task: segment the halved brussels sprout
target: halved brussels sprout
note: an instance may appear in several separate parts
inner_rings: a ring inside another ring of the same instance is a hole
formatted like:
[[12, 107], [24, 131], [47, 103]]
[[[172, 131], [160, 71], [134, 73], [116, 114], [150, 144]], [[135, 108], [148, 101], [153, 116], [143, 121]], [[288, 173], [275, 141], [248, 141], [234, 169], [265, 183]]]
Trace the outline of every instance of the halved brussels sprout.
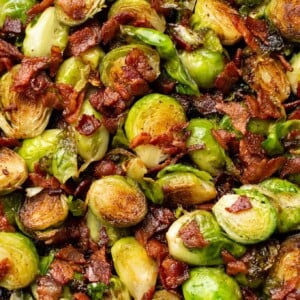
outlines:
[[114, 267], [118, 275], [123, 283], [125, 284], [133, 298], [139, 300], [143, 299], [144, 295], [155, 287], [158, 273], [158, 265], [153, 259], [148, 256], [146, 251], [144, 247], [133, 237], [126, 237], [119, 240], [115, 243], [111, 249], [111, 251]]
[[138, 21], [146, 22], [159, 31], [164, 32], [166, 27], [166, 22], [163, 16], [158, 14], [154, 8], [152, 8], [150, 2], [146, 0], [119, 0], [114, 2], [110, 9], [108, 13], [108, 18], [116, 16], [123, 13], [129, 12], [134, 14], [136, 18], [135, 22], [140, 22]]
[[298, 0], [271, 0], [267, 6], [265, 12], [266, 15], [278, 29], [282, 35], [282, 36], [291, 41], [300, 42], [300, 13], [299, 15], [300, 4]]
[[189, 154], [194, 163], [202, 170], [206, 171], [214, 176], [220, 173], [225, 168], [227, 160], [226, 155], [224, 150], [221, 146], [215, 139], [212, 134], [211, 130], [216, 128], [216, 124], [212, 121], [207, 119], [202, 119], [191, 119], [187, 128], [188, 131], [190, 131], [190, 135], [187, 140], [187, 146], [199, 145], [204, 147], [201, 149], [194, 150], [189, 152]]
[[28, 175], [28, 171], [25, 160], [19, 155], [14, 151], [6, 147], [0, 147], [0, 171], [1, 169], [0, 176], [0, 196], [11, 192], [19, 188], [26, 180]]
[[147, 58], [149, 64], [154, 71], [157, 78], [160, 73], [160, 57], [156, 50], [146, 45], [138, 44], [130, 44], [128, 45], [124, 45], [111, 50], [104, 56], [100, 64], [99, 70], [100, 70], [101, 81], [105, 86], [113, 88], [115, 80], [119, 77], [120, 72], [122, 72], [122, 67], [125, 66], [125, 60], [130, 51], [136, 48], [142, 51]]
[[[268, 299], [282, 299], [289, 299], [288, 294], [294, 291], [297, 296], [300, 290], [300, 284], [299, 279], [300, 275], [300, 271], [299, 267], [300, 263], [300, 234], [296, 234], [286, 238], [282, 243], [275, 263], [270, 271], [265, 283], [264, 292]], [[280, 298], [280, 295], [284, 297]]]
[[27, 18], [27, 14], [25, 13], [37, 2], [34, 0], [1, 0], [0, 3], [0, 28], [2, 27], [6, 18], [8, 17], [21, 20], [23, 24], [24, 24]]
[[22, 93], [18, 93], [12, 90], [14, 77], [20, 69], [20, 65], [16, 65], [8, 72], [1, 77], [0, 82], [0, 127], [8, 137], [20, 139], [31, 138], [40, 135], [45, 129], [48, 124], [52, 110], [51, 108], [44, 106], [42, 102], [37, 99], [34, 100], [26, 98]]
[[215, 300], [219, 299], [226, 300], [239, 300], [243, 299], [239, 286], [235, 280], [231, 277], [225, 273], [224, 269], [218, 268], [198, 267], [190, 270], [190, 278], [182, 284], [182, 289], [185, 300], [209, 300], [207, 299]]
[[[171, 134], [171, 130], [178, 126], [182, 126], [186, 121], [185, 113], [181, 105], [172, 97], [165, 95], [156, 93], [147, 95], [136, 101], [129, 111], [125, 123], [125, 133], [130, 143], [136, 138], [143, 134], [145, 134], [152, 138], [161, 136], [162, 138], [164, 134]], [[134, 150], [148, 168], [157, 166], [161, 162], [165, 160], [168, 156], [158, 145], [154, 145], [147, 143], [136, 146]]]
[[225, 66], [225, 62], [223, 54], [220, 52], [212, 51], [208, 49], [202, 48], [192, 51], [185, 51], [181, 52], [179, 56], [182, 62], [186, 68], [190, 75], [198, 85], [200, 87], [206, 89], [212, 88], [214, 86], [214, 82], [216, 78], [223, 70]]
[[213, 207], [213, 212], [219, 224], [231, 239], [242, 244], [254, 244], [265, 240], [270, 237], [273, 232], [275, 231], [277, 222], [277, 213], [275, 209], [266, 197], [261, 193], [257, 191], [240, 188], [235, 190], [237, 194], [227, 194], [221, 197]]
[[34, 245], [30, 239], [23, 235], [19, 233], [0, 232], [0, 261], [6, 261], [9, 267], [7, 273], [1, 278], [0, 282], [0, 286], [5, 288], [9, 290], [13, 290], [22, 288], [27, 286], [34, 280], [38, 273], [38, 255]]
[[123, 177], [118, 175], [109, 175], [97, 180], [93, 182], [89, 189], [86, 197], [86, 201], [89, 207], [95, 216], [100, 219], [101, 222], [116, 227], [127, 227], [135, 225], [143, 220], [147, 212], [147, 207], [146, 198], [132, 179]]
[[287, 73], [287, 77], [290, 83], [292, 91], [296, 96], [297, 94], [297, 89], [300, 83], [300, 52], [298, 53], [293, 55], [290, 61], [290, 64], [293, 69], [292, 71], [288, 71]]
[[171, 291], [165, 290], [159, 290], [155, 292], [153, 296], [153, 300], [180, 300], [180, 297], [178, 295]]
[[132, 299], [128, 290], [124, 283], [121, 281], [119, 277], [113, 275], [110, 279], [108, 287], [108, 290], [104, 292], [103, 300], [130, 300]]
[[[245, 247], [231, 240], [222, 232], [220, 227], [211, 212], [201, 210], [196, 210], [190, 213], [186, 213], [175, 221], [170, 227], [166, 234], [170, 254], [176, 259], [184, 262], [190, 265], [206, 266], [224, 264], [221, 253], [224, 250], [228, 250], [233, 255], [237, 257], [243, 255], [246, 250]], [[182, 232], [185, 227], [195, 223], [195, 221], [199, 231], [204, 240], [203, 246], [197, 247], [191, 247], [185, 243], [181, 236]]]
[[57, 228], [64, 222], [68, 215], [68, 210], [67, 199], [66, 195], [62, 194], [57, 194], [53, 195], [49, 194], [49, 190], [45, 189], [36, 195], [31, 197], [26, 197], [24, 202], [21, 206], [18, 215], [18, 220], [24, 230], [30, 234], [36, 231], [41, 231], [52, 228]]
[[[105, 0], [89, 0], [79, 1], [74, 4], [70, 5], [69, 1], [63, 0], [55, 0], [55, 8], [57, 17], [60, 22], [66, 25], [75, 26], [81, 24], [91, 18], [96, 14], [106, 7]], [[75, 4], [76, 9], [73, 8]]]
[[92, 70], [97, 70], [101, 61], [105, 55], [105, 53], [99, 46], [95, 46], [93, 47], [92, 47], [80, 54], [82, 61], [90, 66]]
[[57, 18], [56, 11], [54, 7], [48, 7], [39, 17], [37, 20], [33, 20], [31, 23], [26, 26], [25, 35], [23, 43], [23, 53], [27, 56], [31, 57], [46, 56], [51, 56], [51, 48], [56, 45], [62, 51], [64, 50], [67, 44], [68, 40], [68, 27], [60, 23]]
[[192, 205], [199, 204], [204, 202], [209, 201], [215, 198], [217, 194], [217, 192], [209, 174], [203, 171], [200, 171], [191, 167], [186, 166], [180, 164], [167, 167], [158, 173], [158, 178], [157, 182], [161, 187], [164, 193], [164, 196], [166, 203], [180, 204], [187, 205]]
[[234, 25], [232, 21], [232, 16], [237, 15], [239, 13], [223, 1], [215, 0], [197, 0], [194, 13], [191, 18], [191, 24], [194, 29], [206, 28], [210, 28], [216, 32], [221, 41], [225, 45], [232, 45], [239, 41], [241, 37], [241, 35]]

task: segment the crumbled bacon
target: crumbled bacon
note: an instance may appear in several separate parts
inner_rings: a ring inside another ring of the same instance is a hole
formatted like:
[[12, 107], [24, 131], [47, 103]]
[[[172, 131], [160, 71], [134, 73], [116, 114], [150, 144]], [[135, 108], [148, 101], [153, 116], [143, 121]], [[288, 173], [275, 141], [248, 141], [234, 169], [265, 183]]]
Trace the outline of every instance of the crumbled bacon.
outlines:
[[237, 213], [243, 211], [248, 210], [252, 208], [252, 205], [248, 197], [246, 196], [239, 196], [237, 200], [229, 207], [226, 207], [225, 210], [231, 213]]
[[96, 178], [99, 178], [103, 176], [112, 175], [117, 175], [115, 174], [121, 175], [123, 170], [112, 161], [108, 159], [104, 159], [100, 161], [95, 163], [94, 170], [94, 172], [93, 173]]
[[54, 177], [47, 177], [47, 178], [41, 174], [35, 173], [31, 172], [33, 173], [29, 173], [28, 178], [32, 186], [38, 186], [49, 189], [53, 189], [55, 190], [60, 188], [61, 186], [59, 181]]
[[283, 165], [283, 166], [280, 172], [280, 177], [283, 178], [287, 176], [287, 175], [294, 174], [299, 174], [300, 172], [300, 157], [291, 157], [293, 158], [288, 158]]
[[5, 147], [12, 148], [21, 146], [21, 144], [19, 140], [15, 138], [5, 137], [0, 136], [0, 147]]
[[217, 109], [216, 108], [217, 103], [222, 103], [223, 101], [223, 95], [219, 92], [214, 94], [208, 93], [204, 94], [198, 97], [193, 98], [191, 99], [196, 110], [203, 115], [208, 115], [213, 113], [217, 113]]
[[78, 132], [83, 135], [87, 136], [91, 135], [101, 126], [101, 122], [95, 117], [93, 115], [89, 115], [83, 114], [79, 120], [78, 125], [75, 127]]
[[248, 29], [255, 37], [260, 39], [263, 42], [267, 44], [268, 43], [267, 38], [268, 40], [269, 30], [268, 25], [266, 21], [261, 19], [255, 19], [248, 16], [244, 18], [245, 25]]
[[49, 7], [54, 3], [54, 0], [42, 0], [41, 2], [37, 3], [30, 8], [27, 12], [27, 14], [31, 20], [36, 16], [41, 13]]
[[155, 291], [155, 287], [150, 288], [144, 295], [143, 295], [141, 300], [151, 300], [153, 299], [153, 295]]
[[61, 298], [62, 290], [62, 285], [55, 281], [52, 277], [48, 276], [39, 276], [37, 280], [37, 289], [38, 299], [43, 300], [58, 300]]
[[11, 267], [11, 264], [8, 258], [4, 258], [0, 260], [0, 280], [1, 280], [6, 276], [9, 271]]
[[74, 300], [90, 300], [90, 299], [86, 294], [81, 292], [76, 292], [78, 293], [74, 293], [73, 296]]
[[169, 289], [174, 289], [181, 285], [181, 284], [189, 278], [188, 267], [188, 265], [182, 262], [178, 261], [173, 258], [169, 257], [166, 257], [162, 262], [159, 269], [159, 273], [160, 279], [164, 288]]
[[16, 47], [2, 39], [0, 39], [0, 57], [2, 58], [4, 57], [19, 61], [20, 60], [23, 58], [23, 54], [16, 48], [18, 47]]
[[76, 20], [80, 20], [84, 18], [87, 12], [86, 5], [86, 1], [82, 0], [57, 0], [56, 3], [57, 7], [61, 8], [66, 15], [67, 15], [72, 19]]
[[222, 147], [223, 149], [228, 150], [229, 150], [230, 146], [236, 141], [236, 135], [233, 133], [226, 130], [220, 129], [212, 129], [211, 131], [213, 136]]
[[148, 255], [154, 259], [159, 263], [168, 255], [168, 249], [167, 245], [161, 242], [154, 238], [150, 238], [152, 239], [148, 240], [145, 247]]
[[243, 300], [258, 300], [259, 298], [255, 295], [253, 291], [248, 288], [244, 287], [241, 288], [241, 289]]
[[299, 276], [295, 276], [288, 280], [283, 283], [281, 288], [278, 290], [274, 291], [274, 292], [271, 297], [271, 300], [282, 300], [286, 299], [287, 295], [296, 289], [298, 284], [299, 284], [300, 278]]
[[229, 275], [236, 275], [239, 273], [247, 274], [248, 272], [248, 268], [244, 261], [236, 259], [233, 255], [226, 250], [222, 250], [221, 254], [222, 256], [222, 258], [226, 265], [226, 273]]
[[49, 273], [53, 279], [57, 282], [62, 285], [64, 285], [71, 281], [74, 275], [74, 270], [72, 264], [69, 263], [65, 261], [59, 259], [55, 259], [51, 264]]
[[202, 248], [208, 245], [210, 243], [209, 242], [205, 240], [202, 234], [196, 221], [194, 220], [184, 225], [179, 231], [179, 235], [184, 245], [188, 248]]
[[20, 19], [14, 19], [7, 16], [5, 19], [3, 26], [1, 30], [1, 32], [5, 33], [14, 34], [21, 34], [22, 30], [22, 23]]
[[84, 264], [86, 261], [83, 254], [80, 252], [70, 244], [65, 247], [60, 249], [55, 255], [56, 258], [69, 262], [72, 262], [76, 264]]

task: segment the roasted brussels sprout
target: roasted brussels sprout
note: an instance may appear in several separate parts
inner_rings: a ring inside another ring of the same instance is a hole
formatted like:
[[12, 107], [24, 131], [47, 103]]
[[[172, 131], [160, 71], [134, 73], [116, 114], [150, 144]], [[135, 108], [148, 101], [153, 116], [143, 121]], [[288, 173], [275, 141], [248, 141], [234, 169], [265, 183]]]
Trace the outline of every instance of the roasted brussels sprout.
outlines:
[[219, 268], [198, 267], [191, 269], [190, 274], [190, 278], [186, 281], [184, 283], [182, 287], [184, 298], [186, 300], [205, 300], [209, 299], [213, 300], [217, 299], [228, 300], [242, 300], [242, 295], [239, 286], [235, 280], [231, 277], [225, 273], [223, 269]]
[[299, 10], [300, 4], [298, 0], [271, 0], [267, 6], [265, 12], [266, 15], [278, 29], [283, 37], [291, 41], [300, 42], [300, 19]]
[[54, 46], [58, 47], [62, 52], [65, 48], [68, 41], [68, 27], [60, 23], [57, 18], [56, 11], [54, 7], [49, 7], [40, 15], [38, 19], [31, 22], [26, 28], [25, 33], [25, 37], [23, 43], [23, 53], [27, 56], [31, 57], [44, 56], [51, 56], [51, 48]]
[[184, 65], [191, 76], [198, 85], [200, 87], [206, 89], [214, 87], [214, 82], [217, 76], [223, 71], [225, 64], [224, 57], [222, 53], [203, 48], [198, 49], [193, 51], [183, 51], [179, 56]]
[[234, 25], [232, 21], [233, 16], [238, 16], [238, 12], [232, 8], [224, 2], [219, 0], [197, 0], [194, 13], [191, 18], [191, 24], [194, 29], [209, 28], [215, 31], [223, 44], [226, 45], [232, 45], [239, 41], [241, 37], [241, 35]]
[[213, 199], [216, 197], [217, 193], [213, 183], [211, 180], [211, 176], [206, 172], [197, 170], [197, 169], [179, 164], [176, 165], [168, 166], [158, 173], [157, 177], [158, 177], [157, 183], [161, 186], [164, 193], [164, 196], [166, 203], [189, 205], [199, 204]]
[[180, 297], [173, 292], [172, 291], [164, 290], [159, 290], [155, 292], [153, 296], [153, 300], [180, 300]]
[[[188, 264], [201, 266], [218, 265], [224, 263], [221, 254], [222, 250], [228, 250], [233, 255], [237, 257], [242, 256], [246, 249], [243, 245], [238, 244], [231, 240], [222, 232], [220, 227], [214, 217], [211, 213], [203, 210], [195, 210], [189, 213], [186, 213], [175, 221], [170, 227], [166, 234], [170, 254], [175, 258]], [[199, 245], [190, 245], [188, 240], [185, 239], [184, 234], [193, 225], [193, 233], [198, 232], [202, 241]]]
[[135, 225], [143, 219], [147, 212], [147, 205], [145, 197], [136, 184], [132, 179], [123, 177], [118, 175], [110, 175], [94, 181], [89, 189], [86, 197], [86, 201], [89, 207], [95, 216], [100, 219], [101, 222], [116, 227], [127, 227]]
[[[20, 68], [20, 65], [16, 65], [8, 72], [1, 77], [0, 82], [0, 127], [8, 137], [20, 139], [31, 138], [40, 135], [45, 129], [48, 124], [52, 109], [44, 106], [42, 102], [37, 99], [33, 100], [27, 98], [21, 93], [16, 92], [12, 90], [14, 77], [18, 72]], [[14, 110], [9, 108], [14, 107]]]
[[22, 288], [27, 286], [34, 280], [38, 273], [38, 255], [34, 245], [30, 239], [23, 235], [19, 233], [0, 232], [0, 257], [1, 261], [7, 265], [7, 272], [5, 272], [1, 278], [0, 282], [0, 286], [5, 288], [9, 290], [13, 290]]
[[108, 13], [108, 18], [111, 18], [120, 14], [128, 12], [134, 14], [135, 18], [135, 23], [145, 22], [153, 27], [159, 31], [164, 32], [166, 27], [165, 19], [163, 15], [159, 15], [154, 8], [152, 8], [150, 3], [146, 0], [118, 0], [113, 3]]
[[141, 300], [145, 294], [155, 287], [156, 282], [158, 274], [158, 265], [153, 259], [148, 256], [146, 251], [144, 247], [133, 237], [126, 237], [119, 240], [115, 243], [111, 249], [111, 251], [114, 267], [117, 273], [121, 280], [126, 286], [134, 299]]
[[24, 183], [27, 178], [28, 174], [28, 170], [25, 162], [23, 158], [14, 151], [6, 147], [0, 147], [0, 171], [1, 169], [0, 176], [0, 196], [11, 192], [17, 189]]
[[288, 71], [287, 73], [287, 77], [290, 83], [292, 92], [296, 95], [297, 95], [297, 89], [300, 83], [300, 52], [298, 53], [293, 55], [293, 56], [290, 61], [291, 66], [293, 69], [292, 71]]
[[27, 10], [31, 8], [36, 2], [35, 0], [2, 0], [0, 3], [0, 28], [2, 27], [6, 18], [8, 17], [21, 20], [23, 24], [24, 24], [27, 18], [27, 13], [26, 15]]
[[199, 149], [189, 152], [189, 154], [194, 163], [202, 170], [206, 171], [214, 176], [220, 173], [226, 167], [227, 159], [224, 149], [220, 145], [215, 139], [212, 134], [211, 130], [217, 127], [214, 121], [207, 119], [195, 119], [190, 120], [187, 130], [190, 131], [190, 135], [187, 140], [187, 146], [199, 145], [203, 145], [203, 149]]
[[168, 137], [168, 135], [175, 135], [175, 132], [171, 132], [177, 127], [182, 127], [186, 120], [185, 112], [179, 102], [178, 102], [172, 97], [165, 95], [156, 93], [147, 95], [136, 101], [129, 111], [125, 123], [125, 132], [128, 139], [131, 144], [140, 137], [145, 136], [149, 136], [148, 141], [134, 147], [134, 150], [148, 168], [151, 168], [157, 166], [166, 159], [168, 158], [168, 154], [163, 151], [163, 148], [158, 145], [150, 144], [150, 140], [154, 138], [160, 138], [164, 139]]
[[299, 281], [300, 273], [299, 267], [300, 263], [300, 234], [296, 234], [286, 238], [282, 243], [280, 247], [279, 253], [273, 266], [266, 280], [264, 288], [264, 292], [268, 299], [289, 299], [289, 296], [295, 296], [299, 295], [300, 289], [300, 285]]
[[233, 1], [239, 5], [244, 5], [250, 7], [260, 4], [260, 3], [264, 1], [262, 0], [235, 0]]
[[242, 244], [254, 244], [265, 240], [270, 237], [273, 232], [275, 231], [277, 222], [277, 214], [275, 209], [268, 199], [261, 193], [257, 191], [240, 188], [235, 190], [237, 194], [227, 194], [221, 197], [213, 207], [213, 212], [219, 224], [231, 239]]
[[57, 17], [60, 22], [66, 25], [75, 26], [81, 24], [91, 18], [96, 14], [106, 7], [105, 0], [87, 0], [76, 3], [76, 9], [74, 9], [74, 4], [70, 5], [69, 1], [63, 0], [55, 0], [55, 8]]
[[128, 290], [124, 283], [120, 280], [120, 278], [116, 276], [112, 276], [110, 279], [109, 286], [108, 284], [108, 289], [104, 294], [103, 300], [130, 300], [132, 299]]

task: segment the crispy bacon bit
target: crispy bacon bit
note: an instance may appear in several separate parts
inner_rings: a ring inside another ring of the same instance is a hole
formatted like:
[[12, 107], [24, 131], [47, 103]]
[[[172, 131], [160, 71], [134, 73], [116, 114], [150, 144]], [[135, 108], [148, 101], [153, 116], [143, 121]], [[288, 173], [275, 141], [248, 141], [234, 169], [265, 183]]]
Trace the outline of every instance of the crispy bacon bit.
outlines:
[[0, 280], [2, 280], [8, 272], [10, 270], [11, 266], [11, 264], [8, 258], [5, 258], [0, 261]]
[[0, 203], [0, 231], [11, 232], [15, 232], [15, 228], [10, 224], [6, 216], [5, 215], [4, 208], [2, 203]]
[[259, 19], [255, 19], [248, 16], [244, 18], [245, 25], [253, 35], [254, 36], [257, 38], [258, 38], [263, 42], [267, 44], [268, 44], [267, 38], [268, 40], [269, 30], [268, 25], [265, 20]]
[[37, 173], [29, 173], [28, 178], [32, 186], [38, 186], [49, 189], [53, 189], [55, 190], [60, 188], [60, 182], [54, 177], [47, 177]]
[[55, 281], [52, 277], [48, 276], [42, 276], [37, 279], [37, 289], [38, 299], [43, 300], [59, 300], [61, 296], [62, 292], [62, 285]]
[[300, 172], [300, 157], [294, 157], [292, 158], [288, 158], [285, 162], [282, 168], [280, 173], [280, 177], [283, 178], [287, 176], [287, 175], [294, 174], [299, 174]]
[[170, 257], [166, 257], [163, 261], [160, 266], [159, 270], [159, 274], [163, 287], [167, 289], [174, 289], [181, 285], [183, 282], [189, 278], [188, 267], [188, 265], [182, 262], [180, 262]]
[[156, 239], [154, 238], [150, 238], [152, 239], [148, 240], [145, 247], [148, 255], [153, 258], [159, 263], [168, 255], [168, 248], [166, 244], [164, 244]]
[[0, 147], [7, 147], [12, 148], [21, 146], [21, 144], [19, 140], [15, 138], [4, 137], [0, 137]]
[[293, 68], [290, 63], [286, 60], [284, 56], [280, 54], [277, 55], [277, 56], [281, 63], [285, 69], [287, 71], [292, 72], [293, 70]]
[[239, 196], [239, 198], [229, 207], [224, 208], [227, 209], [225, 210], [231, 213], [237, 213], [239, 212], [248, 210], [252, 208], [252, 205], [248, 197], [246, 196]]
[[56, 254], [55, 257], [68, 262], [72, 262], [76, 264], [83, 264], [86, 262], [84, 256], [84, 255], [71, 245], [69, 245], [65, 247], [60, 249]]
[[179, 231], [179, 235], [184, 245], [188, 248], [202, 248], [208, 245], [210, 243], [209, 242], [205, 240], [202, 234], [196, 221], [194, 220], [187, 224], [182, 227]]
[[289, 113], [288, 120], [293, 120], [291, 119], [298, 120], [300, 119], [300, 108], [297, 109], [290, 114]]
[[57, 6], [63, 10], [66, 15], [75, 20], [80, 20], [84, 18], [86, 13], [87, 13], [86, 8], [86, 1], [82, 0], [57, 0], [56, 3]]
[[284, 282], [281, 288], [273, 293], [271, 297], [271, 300], [280, 300], [289, 299], [285, 297], [289, 296], [287, 295], [289, 294], [296, 289], [298, 284], [300, 280], [300, 276], [296, 276]]
[[232, 121], [233, 126], [242, 133], [245, 134], [247, 130], [247, 124], [249, 120], [250, 116], [249, 112], [248, 111], [245, 106], [244, 107], [241, 103], [235, 102], [230, 102], [226, 103], [225, 102], [221, 103], [217, 103], [216, 106], [217, 110], [218, 110], [229, 115]]
[[59, 259], [55, 259], [51, 264], [50, 266], [50, 270], [49, 272], [53, 279], [60, 284], [63, 285], [67, 284], [73, 278], [74, 272], [73, 268], [71, 264], [65, 261]]
[[151, 300], [153, 299], [153, 295], [155, 291], [155, 287], [153, 287], [149, 289], [150, 290], [146, 292], [143, 296], [141, 300]]
[[3, 33], [16, 34], [21, 34], [22, 30], [22, 23], [20, 19], [14, 19], [12, 18], [7, 16], [5, 19], [3, 26], [1, 30]]
[[214, 84], [216, 88], [225, 94], [229, 93], [233, 85], [239, 80], [241, 76], [241, 72], [233, 61], [232, 61], [227, 64], [226, 65], [224, 69], [217, 77]]
[[221, 254], [222, 256], [222, 258], [226, 265], [226, 273], [229, 275], [236, 275], [239, 273], [247, 274], [248, 273], [248, 269], [247, 266], [244, 261], [240, 260], [237, 260], [231, 253], [226, 250], [222, 250]]
[[99, 23], [94, 20], [84, 25], [84, 27], [79, 29], [73, 33], [69, 36], [68, 46], [66, 50], [69, 56], [77, 56], [84, 52], [90, 48], [100, 43], [101, 37], [101, 27]]
[[229, 150], [229, 145], [236, 141], [236, 135], [233, 133], [229, 132], [226, 130], [221, 129], [215, 130], [217, 129], [212, 129], [212, 134], [217, 141], [222, 147], [223, 149], [228, 150]]
[[101, 126], [101, 122], [95, 117], [93, 115], [89, 115], [83, 114], [80, 119], [77, 126], [75, 127], [78, 132], [83, 135], [87, 136], [91, 135]]
[[27, 12], [27, 14], [30, 18], [31, 21], [36, 15], [37, 15], [41, 13], [46, 9], [51, 6], [54, 2], [54, 0], [44, 0], [38, 3], [37, 3], [30, 8]]
[[18, 47], [16, 47], [2, 39], [0, 39], [0, 57], [2, 58], [4, 57], [16, 60], [20, 60], [23, 58], [23, 54], [16, 48]]
[[106, 159], [105, 159], [95, 163], [94, 172], [94, 176], [97, 178], [101, 178], [99, 177], [110, 175], [114, 175], [116, 174], [121, 175], [122, 173], [122, 169], [117, 166], [113, 161]]
[[243, 300], [258, 300], [259, 298], [255, 295], [253, 291], [248, 288], [244, 287], [241, 288], [241, 289]]
[[111, 266], [108, 262], [105, 253], [105, 247], [100, 248], [102, 249], [96, 251], [92, 254], [88, 263], [88, 268], [87, 266], [85, 277], [91, 282], [103, 282], [104, 284], [108, 284], [111, 276]]
[[73, 296], [74, 300], [90, 300], [90, 298], [85, 294], [81, 292], [77, 292], [79, 293], [74, 293]]
[[216, 104], [218, 103], [222, 103], [223, 101], [223, 95], [219, 92], [214, 94], [208, 93], [204, 94], [199, 97], [196, 97], [191, 99], [195, 108], [203, 115], [208, 115], [213, 113], [217, 113]]

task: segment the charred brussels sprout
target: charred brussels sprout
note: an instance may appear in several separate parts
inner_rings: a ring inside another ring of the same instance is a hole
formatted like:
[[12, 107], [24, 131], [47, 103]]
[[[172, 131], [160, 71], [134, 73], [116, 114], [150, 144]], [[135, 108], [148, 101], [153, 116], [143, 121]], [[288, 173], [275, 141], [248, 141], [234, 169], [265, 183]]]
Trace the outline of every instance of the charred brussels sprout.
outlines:
[[[180, 132], [171, 132], [177, 127], [181, 127], [186, 121], [185, 113], [181, 105], [172, 97], [157, 93], [155, 94], [150, 94], [139, 99], [130, 109], [125, 123], [125, 132], [128, 139], [131, 144], [132, 145], [135, 140], [144, 135], [149, 137], [149, 141], [153, 138], [160, 138], [164, 139], [169, 135], [176, 135], [180, 136]], [[135, 152], [143, 161], [145, 165], [149, 168], [157, 166], [166, 159], [168, 158], [168, 154], [163, 151], [163, 148], [158, 145], [154, 145], [147, 142], [141, 144], [133, 147]]]
[[77, 6], [75, 10], [73, 4], [71, 6], [68, 0], [55, 0], [55, 8], [58, 20], [65, 25], [74, 26], [81, 24], [91, 18], [105, 7], [105, 0], [87, 0], [81, 1], [76, 3], [75, 6]]
[[5, 147], [1, 147], [0, 150], [0, 196], [11, 192], [17, 189], [24, 183], [27, 178], [28, 174], [28, 170], [24, 159], [14, 151], [10, 149]]
[[285, 299], [289, 299], [289, 294], [298, 296], [300, 289], [300, 285], [299, 281], [300, 273], [299, 267], [300, 263], [300, 234], [296, 234], [286, 238], [282, 243], [280, 247], [279, 253], [273, 266], [266, 280], [264, 288], [264, 292], [268, 299], [279, 299], [283, 294]]
[[155, 287], [158, 273], [158, 266], [156, 262], [151, 258], [147, 254], [145, 249], [135, 238], [131, 237], [126, 237], [119, 240], [115, 243], [111, 249], [111, 251], [114, 267], [118, 275], [123, 283], [125, 284], [133, 298], [137, 300], [141, 300], [145, 294]]
[[197, 0], [194, 13], [191, 19], [191, 24], [194, 29], [207, 28], [214, 30], [224, 45], [232, 45], [239, 41], [241, 37], [241, 35], [234, 25], [232, 21], [232, 17], [238, 17], [238, 12], [222, 1], [216, 0]]
[[186, 281], [184, 283], [182, 287], [184, 298], [186, 300], [216, 300], [220, 299], [225, 300], [242, 300], [242, 295], [239, 286], [235, 280], [224, 272], [224, 270], [219, 268], [214, 268], [201, 267], [197, 268], [191, 269], [190, 274], [190, 278]]
[[147, 212], [147, 203], [144, 195], [132, 179], [123, 177], [118, 175], [110, 175], [94, 181], [88, 191], [86, 199], [89, 207], [95, 216], [100, 219], [103, 223], [116, 227], [127, 227], [135, 225], [143, 219]]
[[190, 205], [199, 204], [211, 200], [215, 198], [217, 194], [216, 190], [212, 181], [212, 177], [206, 172], [197, 170], [197, 169], [179, 164], [177, 164], [165, 168], [157, 174], [158, 178], [157, 183], [161, 186], [164, 193], [164, 197], [166, 202], [176, 204]]
[[277, 214], [275, 209], [266, 197], [260, 192], [253, 190], [248, 190], [240, 188], [235, 190], [237, 194], [227, 194], [221, 197], [213, 207], [213, 212], [219, 224], [232, 240], [244, 244], [254, 244], [265, 240], [270, 237], [273, 232], [275, 231], [277, 222]]
[[292, 91], [296, 96], [297, 94], [297, 89], [300, 83], [300, 52], [298, 53], [293, 55], [293, 56], [290, 61], [290, 63], [293, 69], [292, 71], [287, 72], [287, 77], [290, 83]]
[[154, 28], [162, 32], [166, 31], [165, 30], [166, 24], [165, 20], [163, 16], [158, 14], [154, 8], [152, 8], [150, 3], [146, 0], [119, 0], [114, 2], [109, 11], [108, 17], [111, 18], [120, 14], [128, 12], [133, 13], [135, 17], [135, 22], [140, 22], [138, 21], [146, 22]]
[[56, 46], [62, 51], [64, 50], [67, 44], [68, 40], [68, 27], [60, 23], [56, 16], [56, 12], [54, 7], [49, 7], [40, 15], [38, 19], [31, 22], [26, 28], [25, 34], [25, 38], [23, 42], [23, 51], [25, 55], [30, 57], [45, 56], [51, 56], [51, 47]]
[[35, 0], [1, 0], [0, 3], [0, 28], [2, 27], [6, 18], [8, 17], [21, 20], [23, 24], [24, 24], [27, 18], [27, 13], [26, 15], [27, 10], [31, 8], [36, 2]]
[[[214, 217], [211, 213], [203, 210], [197, 210], [185, 214], [176, 220], [170, 227], [166, 235], [170, 254], [175, 258], [190, 265], [207, 266], [212, 265], [216, 265], [224, 263], [221, 254], [222, 250], [228, 250], [233, 255], [237, 257], [241, 256], [246, 251], [245, 247], [231, 240], [222, 232], [220, 227]], [[184, 239], [184, 232], [188, 230], [192, 225], [198, 232], [203, 239], [202, 243], [197, 246], [189, 245], [188, 241]]]
[[282, 36], [291, 41], [300, 42], [300, 13], [299, 15], [300, 4], [298, 0], [271, 0], [267, 6], [265, 11], [266, 15], [278, 29], [282, 35]]
[[19, 289], [28, 286], [35, 278], [38, 273], [38, 255], [36, 251], [35, 247], [31, 240], [21, 234], [17, 233], [0, 232], [0, 261], [8, 264], [8, 270], [0, 280], [0, 286], [5, 288], [9, 290]]
[[[20, 139], [31, 138], [40, 135], [45, 129], [48, 124], [52, 109], [44, 106], [42, 102], [37, 99], [33, 100], [26, 97], [21, 93], [16, 92], [12, 90], [14, 77], [17, 73], [21, 65], [17, 65], [1, 77], [0, 82], [0, 127], [8, 137]], [[8, 109], [13, 107], [16, 109]]]

